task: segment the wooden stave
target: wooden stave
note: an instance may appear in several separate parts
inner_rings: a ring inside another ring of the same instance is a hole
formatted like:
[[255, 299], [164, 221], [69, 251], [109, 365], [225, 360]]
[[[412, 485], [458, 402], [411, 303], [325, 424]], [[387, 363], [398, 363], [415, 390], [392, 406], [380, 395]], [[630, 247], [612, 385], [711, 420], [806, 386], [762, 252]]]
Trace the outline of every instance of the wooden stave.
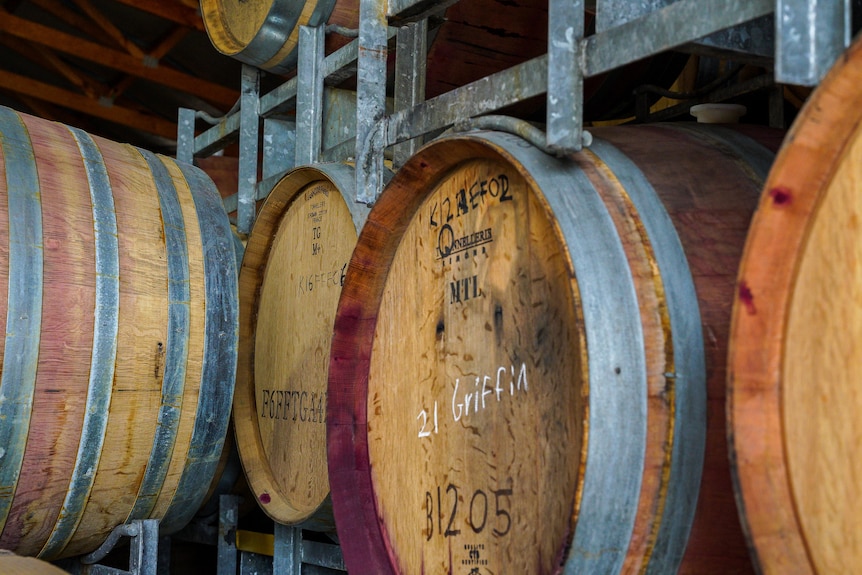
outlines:
[[[377, 511], [366, 490], [370, 487], [368, 449], [362, 428], [366, 419], [362, 392], [335, 392], [341, 386], [365, 385], [362, 380], [368, 368], [371, 347], [367, 337], [356, 334], [372, 332], [375, 328], [374, 302], [363, 302], [363, 297], [375, 300], [382, 291], [386, 273], [376, 274], [367, 270], [386, 268], [391, 262], [392, 236], [400, 237], [407, 225], [392, 218], [391, 210], [405, 209], [408, 214], [413, 212], [418, 201], [401, 185], [399, 199], [388, 201], [384, 193], [377, 205], [387, 213], [376, 218], [373, 210], [354, 254], [357, 265], [351, 264], [339, 307], [330, 366], [330, 399], [328, 421], [329, 427], [330, 473], [336, 516], [340, 530], [344, 525], [361, 526], [340, 535], [348, 565], [363, 572], [396, 572], [394, 552], [387, 543], [386, 526], [376, 524]], [[699, 573], [709, 565], [710, 557], [698, 557], [696, 552], [689, 551], [689, 556], [683, 557], [685, 546], [680, 550], [678, 540], [688, 535], [687, 527], [682, 527], [681, 534], [661, 536], [677, 543], [665, 543], [669, 548], [677, 544], [677, 549], [665, 550], [663, 559], [653, 557], [648, 570], [640, 572], [640, 566], [627, 564], [625, 572], [666, 573], [683, 563], [683, 572]], [[734, 162], [740, 163], [756, 144], [743, 142], [734, 132], [715, 136], [708, 145], [719, 143], [724, 149], [718, 153], [734, 155]], [[737, 547], [744, 560], [742, 568], [748, 563], [738, 524], [731, 511], [729, 519], [726, 513], [718, 517], [729, 524], [730, 533], [736, 532]], [[690, 501], [688, 526], [695, 520], [698, 534], [705, 528], [709, 531], [708, 519], [702, 518], [700, 508], [696, 516]], [[709, 359], [713, 389], [716, 365], [724, 362], [716, 358], [722, 354], [712, 351]], [[709, 444], [710, 461], [714, 461], [718, 452], [720, 467], [724, 451], [715, 447], [711, 438]], [[754, 134], [773, 148], [778, 137], [775, 133]], [[354, 274], [359, 274], [361, 260], [363, 289], [357, 294], [352, 287], [356, 281]], [[706, 426], [701, 419], [703, 430], [688, 449], [696, 455], [698, 441], [703, 442]], [[722, 305], [714, 295], [706, 294], [699, 299], [714, 307]], [[596, 563], [577, 563], [573, 560], [566, 569], [596, 568]], [[705, 405], [694, 407], [695, 417], [706, 418]], [[756, 183], [756, 167], [741, 170]], [[750, 202], [755, 201], [757, 185], [749, 184]], [[698, 246], [687, 240], [684, 250], [698, 252]], [[407, 167], [420, 182], [425, 183], [417, 174], [415, 165], [408, 163]], [[744, 231], [737, 231], [734, 241], [741, 247]], [[366, 240], [374, 245], [373, 250], [359, 250]], [[715, 420], [714, 400], [710, 400], [710, 419]], [[768, 160], [769, 154], [761, 148], [756, 154]], [[701, 318], [698, 313], [695, 332], [701, 331]], [[715, 437], [715, 429], [710, 425], [710, 437]], [[697, 540], [702, 541], [709, 539], [699, 534]], [[359, 501], [355, 501], [356, 491], [360, 491]], [[728, 475], [725, 460], [724, 475]], [[699, 401], [695, 392], [693, 402]], [[763, 173], [762, 164], [758, 170]], [[611, 567], [619, 568], [621, 563]]]
[[[728, 363], [726, 416], [729, 423], [727, 434], [738, 511], [753, 558], [761, 573], [813, 574], [835, 572], [815, 560], [824, 550], [806, 534], [801, 494], [794, 489], [787, 417], [789, 389], [788, 354], [794, 300], [803, 278], [801, 268], [821, 210], [825, 211], [832, 187], [858, 139], [858, 128], [861, 117], [858, 105], [858, 88], [862, 75], [862, 43], [857, 39], [842, 55], [804, 105], [789, 132], [765, 184], [741, 261], [733, 306], [733, 318]], [[824, 484], [840, 478], [819, 467]], [[839, 554], [843, 544], [852, 545], [852, 541], [833, 541]], [[823, 338], [833, 335], [824, 331]]]
[[[266, 16], [252, 39], [244, 43], [236, 38], [221, 15], [220, 2], [213, 0], [201, 2], [201, 12], [207, 33], [214, 47], [220, 52], [247, 64], [283, 74], [291, 72], [295, 69], [297, 60], [298, 34], [300, 26], [317, 26], [325, 24], [334, 11], [338, 11], [338, 0], [316, 0], [309, 15], [306, 3], [272, 1]], [[358, 17], [358, 7], [354, 13]]]
[[[100, 440], [93, 444], [100, 434], [104, 436], [106, 426], [110, 418], [106, 411], [100, 412], [107, 404], [111, 390], [111, 381], [114, 377], [114, 352], [117, 345], [115, 331], [118, 320], [116, 313], [116, 301], [118, 297], [118, 246], [137, 240], [116, 232], [116, 224], [111, 221], [113, 214], [113, 206], [110, 200], [113, 192], [111, 185], [107, 178], [106, 165], [109, 172], [117, 167], [104, 160], [100, 150], [111, 150], [133, 155], [139, 153], [131, 147], [113, 143], [99, 138], [94, 139], [78, 130], [13, 112], [4, 108], [0, 110], [4, 115], [4, 123], [17, 123], [26, 127], [21, 137], [17, 141], [17, 147], [29, 151], [29, 163], [37, 167], [41, 178], [49, 178], [44, 180], [45, 184], [40, 191], [46, 201], [56, 196], [59, 191], [63, 189], [62, 195], [86, 197], [86, 210], [80, 210], [75, 217], [68, 220], [83, 222], [85, 231], [89, 220], [90, 238], [83, 244], [91, 245], [82, 253], [75, 253], [73, 257], [60, 258], [69, 260], [73, 271], [77, 269], [97, 271], [99, 275], [99, 285], [88, 291], [96, 292], [96, 299], [100, 302], [94, 317], [99, 321], [97, 333], [101, 330], [104, 334], [99, 339], [102, 343], [97, 345], [92, 360], [95, 365], [93, 379], [100, 381], [90, 394], [86, 393], [88, 388], [86, 368], [82, 368], [84, 377], [77, 377], [83, 382], [67, 381], [66, 385], [73, 389], [67, 404], [74, 410], [76, 403], [82, 407], [81, 399], [75, 399], [75, 394], [81, 397], [89, 395], [91, 402], [88, 406], [94, 410], [91, 418], [95, 421], [92, 433], [78, 445], [78, 439], [81, 438], [80, 419], [66, 427], [58, 426], [50, 431], [55, 439], [49, 438], [47, 444], [43, 441], [34, 456], [29, 453], [29, 449], [36, 449], [33, 442], [28, 442], [23, 460], [40, 468], [25, 476], [25, 482], [10, 486], [9, 496], [13, 510], [17, 505], [17, 510], [13, 511], [13, 521], [5, 521], [10, 515], [4, 515], [5, 526], [4, 545], [15, 548], [22, 544], [27, 549], [20, 549], [27, 554], [38, 554], [41, 548], [43, 556], [50, 555], [52, 559], [57, 556], [75, 554], [81, 551], [75, 548], [88, 537], [98, 539], [92, 546], [98, 546], [104, 538], [82, 529], [79, 533], [75, 533], [80, 526], [78, 522], [83, 518], [89, 490], [100, 475], [99, 468], [95, 467], [101, 457], [101, 453], [95, 454], [95, 460], [88, 463], [81, 460], [76, 464], [75, 452], [84, 449], [84, 453], [97, 446]], [[201, 223], [210, 219], [207, 231], [213, 238], [209, 246], [202, 250], [198, 248], [199, 252], [210, 260], [206, 265], [206, 270], [201, 273], [205, 276], [205, 282], [210, 290], [208, 292], [210, 308], [206, 311], [208, 329], [216, 327], [225, 333], [221, 339], [213, 339], [210, 333], [211, 342], [205, 355], [208, 359], [220, 364], [215, 371], [223, 371], [222, 378], [213, 378], [204, 386], [215, 387], [232, 384], [233, 376], [229, 372], [233, 369], [229, 359], [231, 347], [235, 347], [235, 328], [232, 339], [230, 326], [219, 325], [210, 317], [220, 313], [229, 315], [229, 310], [236, 307], [235, 282], [232, 290], [230, 282], [224, 285], [225, 293], [214, 297], [210, 291], [221, 283], [223, 253], [231, 255], [229, 263], [233, 263], [233, 246], [225, 238], [225, 232], [229, 233], [227, 222], [220, 205], [211, 201], [215, 189], [187, 190], [186, 194], [190, 193], [189, 200], [194, 196], [196, 203], [209, 203], [205, 209], [199, 206], [188, 208], [192, 210], [212, 211], [217, 205], [221, 217], [208, 215], [200, 219]], [[197, 432], [191, 442], [186, 441], [185, 450], [192, 446], [199, 449], [200, 460], [199, 464], [191, 463], [171, 472], [172, 476], [181, 472], [181, 479], [186, 480], [187, 472], [193, 473], [196, 468], [210, 468], [215, 462], [210, 463], [206, 455], [207, 443], [214, 439], [219, 445], [223, 439], [223, 428], [221, 433], [222, 439], [214, 438], [213, 433], [218, 437], [220, 428], [226, 427], [229, 411], [221, 400], [222, 410], [211, 412], [217, 414], [209, 425], [210, 433]], [[48, 475], [40, 470], [45, 461], [53, 461], [51, 458], [54, 453], [52, 445], [58, 436], [66, 436], [65, 441], [70, 446], [66, 448], [66, 455], [61, 456], [57, 462], [59, 467], [68, 466], [54, 473], [53, 486], [49, 485], [46, 493], [45, 484], [41, 482], [40, 474]], [[196, 494], [188, 494], [185, 498], [178, 492], [170, 493], [170, 489], [166, 488], [161, 494], [164, 501], [161, 504], [162, 512], [166, 508], [175, 515], [192, 517], [188, 509], [175, 509], [189, 504], [196, 505], [195, 501], [199, 498]], [[50, 255], [51, 251], [56, 251], [64, 242], [56, 239], [62, 237], [57, 231], [65, 233], [62, 228], [52, 224], [54, 228], [46, 228], [45, 244], [47, 248], [46, 253], [46, 266], [57, 260], [55, 256]], [[63, 365], [71, 365], [78, 362], [90, 369], [92, 342], [76, 355], [68, 357], [63, 356]], [[92, 469], [88, 474], [82, 468], [77, 476], [81, 487], [68, 491], [70, 477], [74, 475], [71, 468], [75, 466], [83, 466]], [[126, 516], [122, 516], [122, 505], [117, 512], [112, 505], [110, 511], [114, 513], [113, 518], [108, 521], [113, 524], [106, 527], [105, 537], [114, 526], [123, 522]], [[52, 527], [51, 522], [62, 505], [66, 500], [66, 513], [69, 518], [63, 525], [56, 523]], [[77, 290], [67, 290], [63, 293], [63, 284], [58, 286], [61, 290], [59, 294], [55, 293], [53, 299], [59, 300], [61, 309], [64, 302], [70, 301], [71, 294]], [[56, 323], [53, 312], [46, 311], [57, 302], [48, 301], [45, 308], [47, 315], [44, 317], [48, 320], [47, 329]], [[36, 349], [48, 349], [43, 346], [51, 343], [50, 332], [39, 333], [42, 344], [36, 343]], [[173, 160], [163, 158], [157, 161], [170, 169], [179, 170]], [[175, 452], [174, 458], [181, 463], [186, 455], [181, 444]], [[83, 326], [90, 325], [89, 331], [93, 332], [93, 303], [89, 307], [90, 323], [80, 322]], [[163, 449], [173, 448], [171, 446], [153, 446], [153, 449], [147, 448], [145, 455]], [[42, 374], [48, 372], [48, 364], [37, 364], [37, 373]], [[33, 518], [28, 511], [34, 504], [42, 516]], [[37, 378], [37, 393], [44, 394], [45, 383]], [[117, 369], [117, 377], [124, 371], [129, 371], [128, 366], [121, 363]], [[53, 530], [57, 533], [50, 544], [46, 541]], [[13, 493], [25, 494], [24, 500], [13, 498]], [[87, 271], [76, 271], [75, 276], [88, 276]], [[98, 506], [104, 505], [93, 496], [91, 503]], [[173, 495], [177, 495], [177, 500], [172, 508], [170, 504]], [[94, 200], [97, 207], [95, 216], [91, 205]], [[42, 409], [37, 409], [34, 416], [34, 421], [38, 421], [38, 413]], [[47, 209], [48, 219], [57, 219]], [[158, 473], [162, 475], [168, 470], [163, 466]], [[138, 178], [146, 180], [145, 169]], [[96, 231], [95, 247], [93, 235], [94, 220]], [[75, 240], [75, 246], [80, 247], [83, 241]], [[198, 178], [199, 174], [191, 174], [190, 179]], [[135, 168], [124, 167], [132, 174]], [[221, 312], [215, 308], [223, 303]], [[217, 403], [211, 402], [208, 407], [215, 407]], [[200, 404], [205, 405], [207, 400], [201, 399]], [[197, 397], [192, 396], [190, 400], [197, 402]], [[218, 412], [224, 415], [219, 422]], [[46, 289], [54, 289], [53, 285], [48, 285]], [[47, 386], [52, 388], [51, 382], [47, 380]], [[63, 412], [62, 399], [59, 412]], [[61, 174], [59, 180], [53, 173]], [[155, 192], [155, 188], [150, 184], [150, 190]], [[173, 482], [175, 488], [177, 480], [168, 480]], [[52, 162], [57, 162], [52, 171]], [[7, 362], [7, 367], [11, 366], [13, 362]], [[203, 420], [201, 412], [197, 415]], [[38, 484], [34, 490], [33, 482]], [[85, 359], [76, 359], [85, 355]], [[224, 397], [224, 394], [212, 393]], [[237, 323], [234, 318], [230, 323]], [[50, 392], [59, 390], [46, 389]], [[46, 357], [46, 353], [38, 352]], [[204, 475], [211, 472], [205, 470]], [[136, 428], [135, 424], [128, 427]], [[62, 395], [56, 393], [47, 395]], [[34, 459], [38, 459], [40, 463], [35, 462]], [[197, 490], [196, 484], [192, 490]], [[22, 538], [28, 540], [22, 543]], [[203, 276], [200, 284], [204, 283]], [[102, 362], [106, 358], [111, 360]], [[87, 170], [83, 169], [86, 163]], [[75, 188], [76, 182], [80, 182]], [[93, 276], [92, 271], [88, 275]], [[78, 307], [70, 305], [66, 307]], [[212, 369], [210, 375], [214, 375]], [[6, 168], [10, 165], [5, 163]], [[110, 444], [111, 439], [106, 443]], [[50, 417], [49, 412], [45, 412]], [[31, 152], [35, 149], [36, 153]]]
[[[681, 158], [672, 163], [645, 163], [656, 144], [649, 137], [650, 133], [665, 131], [677, 132], [693, 146], [705, 146], [726, 159], [725, 171], [715, 174], [723, 179], [733, 172], [745, 183], [733, 187], [722, 181], [725, 190], [712, 195], [732, 197], [737, 194], [736, 200], [719, 209], [719, 216], [711, 217], [706, 209], [681, 209], [668, 202], [673, 197], [663, 194], [663, 200], [691, 265], [700, 308], [700, 321], [706, 346], [706, 442], [703, 476], [689, 540], [683, 556], [677, 558], [680, 573], [699, 573], [750, 572], [752, 568], [747, 547], [732, 509], [730, 476], [723, 433], [724, 380], [727, 335], [730, 319], [729, 303], [732, 297], [733, 280], [759, 186], [768, 172], [773, 156], [784, 135], [781, 131], [744, 126], [734, 128], [714, 127], [704, 131], [694, 124], [669, 124], [641, 128], [643, 135], [640, 141], [621, 142], [611, 136], [626, 154], [634, 158], [651, 181], [660, 182], [670, 176], [662, 171], [676, 171]], [[695, 173], [702, 168], [691, 159], [688, 172]], [[705, 213], [708, 218], [700, 224], [698, 213]], [[651, 563], [648, 572], [662, 573], [662, 569], [655, 570]], [[718, 540], [724, 542], [719, 549], [713, 543]], [[662, 194], [662, 186], [655, 184], [655, 190]], [[737, 190], [747, 189], [747, 193], [741, 196]]]
[[263, 205], [247, 242], [240, 272], [240, 343], [237, 376], [232, 415], [238, 453], [246, 479], [259, 507], [276, 522], [318, 531], [334, 531], [334, 522], [329, 494], [311, 512], [298, 509], [280, 487], [279, 481], [267, 458], [260, 433], [256, 426], [257, 416], [257, 404], [254, 369], [257, 305], [262, 288], [267, 258], [281, 220], [293, 204], [308, 187], [316, 182], [326, 182], [341, 193], [349, 211], [357, 234], [364, 224], [369, 208], [352, 200], [352, 191], [355, 185], [354, 168], [348, 164], [336, 163], [326, 163], [299, 167], [287, 173], [274, 188]]

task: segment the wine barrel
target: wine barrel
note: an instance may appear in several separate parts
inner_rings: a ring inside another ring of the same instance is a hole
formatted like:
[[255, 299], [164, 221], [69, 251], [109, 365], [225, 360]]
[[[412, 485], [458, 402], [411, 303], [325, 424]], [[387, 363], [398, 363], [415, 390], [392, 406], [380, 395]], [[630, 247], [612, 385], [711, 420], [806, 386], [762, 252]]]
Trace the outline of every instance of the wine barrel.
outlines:
[[22, 557], [6, 551], [0, 550], [0, 571], [5, 575], [66, 575], [66, 572], [51, 564], [32, 557]]
[[862, 109], [859, 105], [862, 82], [862, 41], [857, 39], [812, 95], [796, 119], [770, 173], [745, 247], [736, 290], [730, 343], [727, 415], [730, 423], [728, 432], [740, 515], [762, 574], [816, 574], [857, 572], [862, 562], [862, 511], [856, 491], [862, 470], [858, 453], [862, 399], [857, 386], [862, 360], [857, 343], [862, 332], [859, 298], [862, 276], [859, 216], [862, 206], [859, 189], [862, 166]]
[[239, 455], [248, 483], [263, 510], [277, 522], [324, 531], [333, 529], [326, 461], [326, 429], [327, 373], [332, 327], [344, 272], [369, 208], [354, 202], [354, 169], [346, 164], [321, 164], [293, 169], [277, 183], [261, 209], [248, 240], [240, 272], [240, 343], [233, 418]]
[[96, 549], [116, 526], [135, 519], [158, 518], [165, 534], [182, 527], [199, 507], [218, 460], [229, 418], [235, 368], [238, 316], [236, 265], [229, 223], [213, 184], [200, 170], [131, 146], [111, 142], [70, 127], [0, 108], [0, 277], [0, 322], [4, 327], [0, 389], [0, 547], [49, 559], [80, 554]]
[[[431, 98], [538, 56], [547, 53], [548, 3], [528, 0], [509, 0], [503, 3], [492, 0], [464, 0], [445, 9], [442, 22], [429, 32], [425, 93]], [[201, 0], [201, 11], [211, 43], [220, 52], [257, 67], [276, 73], [287, 74], [296, 71], [298, 31], [300, 25], [315, 26], [326, 23], [353, 29], [359, 28], [359, 0]], [[591, 120], [624, 117], [635, 109], [632, 91], [639, 83], [649, 83], [669, 87], [679, 75], [687, 61], [687, 56], [667, 53], [649, 58], [596, 78], [587, 79], [584, 86], [585, 118]], [[327, 53], [350, 40], [334, 35], [327, 35]], [[522, 115], [535, 113], [541, 104], [518, 107]], [[587, 13], [587, 29], [591, 29], [595, 16]]]
[[213, 46], [221, 53], [248, 64], [276, 73], [286, 74], [296, 70], [299, 26], [319, 26], [327, 23], [341, 25], [358, 24], [358, 2], [354, 0], [319, 0], [307, 2], [291, 0], [201, 0], [201, 13], [207, 33]]
[[[743, 573], [752, 571], [734, 505], [724, 441], [724, 353], [736, 267], [751, 213], [773, 155], [766, 147], [728, 128], [701, 129], [679, 125], [596, 130], [593, 147], [564, 160], [550, 157], [513, 135], [482, 131], [442, 139], [425, 146], [400, 169], [371, 211], [351, 258], [336, 316], [329, 369], [328, 454], [333, 507], [346, 564], [351, 573], [493, 572], [498, 573]], [[766, 131], [756, 136], [776, 149], [779, 136]]]

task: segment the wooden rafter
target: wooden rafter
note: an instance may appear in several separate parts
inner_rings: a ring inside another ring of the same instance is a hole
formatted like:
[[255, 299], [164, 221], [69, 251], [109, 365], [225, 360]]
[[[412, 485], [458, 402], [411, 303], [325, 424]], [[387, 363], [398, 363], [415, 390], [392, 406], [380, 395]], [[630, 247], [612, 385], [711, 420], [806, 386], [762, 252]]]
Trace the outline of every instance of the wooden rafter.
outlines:
[[124, 4], [167, 20], [205, 33], [205, 28], [198, 9], [198, 4], [197, 0], [193, 0], [188, 4], [180, 3], [173, 0], [117, 0], [118, 3]]
[[217, 105], [229, 107], [236, 101], [239, 95], [238, 91], [183, 73], [161, 65], [150, 67], [141, 59], [103, 46], [18, 17], [0, 9], [0, 30], [13, 36], [33, 41], [57, 50], [98, 64], [189, 93]]
[[78, 7], [86, 14], [110, 37], [130, 54], [142, 60], [145, 54], [143, 50], [125, 36], [125, 34], [118, 28], [88, 0], [73, 0]]
[[[184, 38], [188, 33], [190, 29], [180, 26], [176, 26], [150, 50], [148, 50], [146, 55], [150, 63], [154, 62], [158, 62]], [[134, 82], [136, 78], [130, 75], [125, 75], [122, 79], [114, 84], [110, 91], [110, 98], [117, 98], [129, 88]]]
[[122, 79], [111, 86], [108, 96], [110, 98], [113, 100], [121, 96], [131, 85], [135, 79], [133, 76], [125, 75]]
[[57, 0], [30, 0], [31, 3], [69, 25], [80, 31], [88, 37], [95, 39], [106, 38], [102, 31], [92, 20], [65, 6]]
[[177, 131], [176, 124], [159, 117], [144, 114], [117, 106], [104, 106], [84, 96], [41, 82], [16, 74], [0, 70], [0, 87], [10, 91], [46, 101], [50, 103], [133, 128], [145, 132], [175, 140]]
[[188, 35], [189, 29], [181, 26], [175, 26], [172, 30], [165, 35], [152, 49], [148, 50], [147, 54], [152, 60], [159, 61], [167, 54]]
[[65, 62], [53, 51], [45, 47], [28, 41], [14, 40], [6, 35], [0, 35], [0, 43], [19, 54], [23, 58], [29, 59], [41, 65], [47, 69], [52, 69], [60, 74], [90, 98], [97, 99], [101, 96], [104, 90], [103, 86], [92, 81], [80, 73]]

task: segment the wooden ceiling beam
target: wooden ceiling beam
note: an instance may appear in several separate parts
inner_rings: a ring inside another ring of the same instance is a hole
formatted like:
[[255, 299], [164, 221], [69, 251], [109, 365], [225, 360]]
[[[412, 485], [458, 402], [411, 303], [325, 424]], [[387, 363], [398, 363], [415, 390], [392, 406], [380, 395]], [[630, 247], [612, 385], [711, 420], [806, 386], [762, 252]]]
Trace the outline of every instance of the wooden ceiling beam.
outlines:
[[105, 86], [93, 80], [82, 74], [64, 61], [52, 49], [30, 42], [25, 42], [25, 45], [30, 46], [34, 54], [38, 54], [40, 59], [49, 66], [58, 72], [65, 78], [80, 89], [86, 96], [95, 100], [105, 93]]
[[36, 81], [26, 77], [0, 70], [0, 87], [13, 92], [42, 100], [92, 116], [107, 120], [138, 130], [170, 139], [176, 139], [177, 133], [177, 128], [176, 124], [159, 117], [144, 114], [116, 106], [104, 106], [86, 97], [52, 85]]
[[239, 97], [238, 91], [159, 65], [150, 68], [142, 60], [121, 52], [100, 45], [12, 15], [0, 8], [0, 30], [16, 37], [30, 40], [68, 54], [117, 70], [194, 95], [206, 101], [229, 109]]
[[126, 75], [120, 81], [112, 85], [109, 92], [109, 96], [112, 100], [117, 98], [121, 96], [131, 85], [135, 81], [135, 77]]
[[195, 0], [192, 5], [188, 5], [171, 0], [115, 0], [119, 3], [127, 5], [147, 13], [157, 16], [161, 18], [202, 32], [206, 31], [202, 18], [199, 11], [198, 2]]
[[90, 38], [99, 39], [104, 38], [103, 30], [91, 20], [75, 11], [70, 9], [63, 5], [57, 0], [29, 0], [31, 3], [60, 20], [70, 25], [83, 33]]
[[[90, 93], [83, 79], [77, 74], [72, 74], [65, 65], [58, 65], [58, 58], [55, 53], [41, 45], [35, 44], [26, 40], [16, 39], [4, 34], [0, 34], [0, 45], [4, 46], [8, 49], [16, 53], [23, 59], [31, 63], [36, 64], [46, 69], [53, 69], [53, 71], [58, 72], [87, 95], [91, 97], [97, 97], [95, 93]], [[54, 60], [48, 55], [52, 55]]]
[[156, 61], [160, 61], [167, 54], [188, 35], [190, 29], [180, 26], [176, 26], [167, 34], [151, 49], [147, 53], [149, 57]]
[[[158, 62], [184, 38], [188, 33], [190, 29], [180, 26], [175, 26], [155, 47], [147, 52], [147, 55], [152, 62]], [[113, 85], [110, 90], [110, 97], [117, 98], [129, 88], [136, 78], [133, 76], [127, 75]]]
[[73, 0], [76, 5], [96, 23], [99, 27], [132, 56], [143, 59], [145, 55], [144, 51], [133, 42], [127, 38], [123, 32], [118, 28], [88, 0]]

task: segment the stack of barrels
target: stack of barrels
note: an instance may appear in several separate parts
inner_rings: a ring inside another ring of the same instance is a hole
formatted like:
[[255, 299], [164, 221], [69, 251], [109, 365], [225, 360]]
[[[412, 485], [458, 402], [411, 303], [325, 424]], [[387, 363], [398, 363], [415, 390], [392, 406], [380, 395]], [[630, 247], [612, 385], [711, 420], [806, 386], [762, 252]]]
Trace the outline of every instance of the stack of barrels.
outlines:
[[[230, 392], [238, 451], [252, 494], [275, 522], [336, 533], [350, 573], [685, 573], [846, 573], [862, 565], [862, 537], [853, 490], [862, 396], [855, 387], [862, 278], [860, 227], [862, 42], [856, 42], [812, 96], [789, 134], [758, 126], [679, 123], [594, 129], [592, 146], [576, 154], [554, 158], [512, 133], [478, 130], [445, 136], [426, 145], [397, 170], [372, 208], [355, 203], [354, 168], [346, 164], [303, 165], [286, 174], [262, 205], [236, 279], [232, 237], [212, 183], [193, 167], [0, 109], [0, 166], [4, 170], [2, 302], [6, 328], [0, 401], [0, 546], [47, 559], [89, 551], [116, 525], [134, 518], [159, 517], [166, 532], [185, 524], [203, 500], [224, 440]], [[233, 4], [225, 0], [202, 10], [214, 45], [250, 63], [282, 73], [295, 66], [294, 23], [355, 22], [356, 3]], [[502, 68], [544, 51], [543, 40], [527, 43], [532, 20], [547, 14], [517, 3], [487, 15], [509, 21], [477, 27], [495, 36], [503, 29], [529, 45], [508, 60], [503, 45], [477, 40], [465, 75], [434, 73], [434, 61], [467, 50], [463, 34], [477, 28], [466, 1], [447, 9], [429, 54], [429, 84], [446, 79], [454, 87], [496, 70], [477, 64], [481, 52]], [[278, 24], [278, 50], [265, 44]]]
[[[426, 145], [398, 170], [368, 214], [356, 207], [352, 180], [339, 178], [344, 166], [305, 166], [288, 175], [263, 208], [241, 271], [241, 352], [235, 411], [241, 456], [260, 505], [278, 522], [337, 531], [351, 573], [808, 573], [845, 572], [860, 564], [849, 478], [855, 476], [856, 406], [851, 384], [855, 291], [855, 212], [852, 195], [857, 113], [839, 99], [858, 94], [857, 47], [817, 92], [790, 134], [753, 126], [657, 125], [596, 129], [590, 148], [566, 158], [552, 158], [516, 136], [487, 130], [448, 136]], [[435, 85], [434, 59], [441, 53], [499, 52], [491, 43], [467, 48], [449, 34], [464, 25], [452, 7], [429, 50], [429, 85]], [[325, 437], [327, 470], [320, 468]], [[831, 227], [820, 213], [842, 221]], [[818, 383], [829, 373], [829, 392]], [[471, 80], [468, 72], [450, 88]]]

